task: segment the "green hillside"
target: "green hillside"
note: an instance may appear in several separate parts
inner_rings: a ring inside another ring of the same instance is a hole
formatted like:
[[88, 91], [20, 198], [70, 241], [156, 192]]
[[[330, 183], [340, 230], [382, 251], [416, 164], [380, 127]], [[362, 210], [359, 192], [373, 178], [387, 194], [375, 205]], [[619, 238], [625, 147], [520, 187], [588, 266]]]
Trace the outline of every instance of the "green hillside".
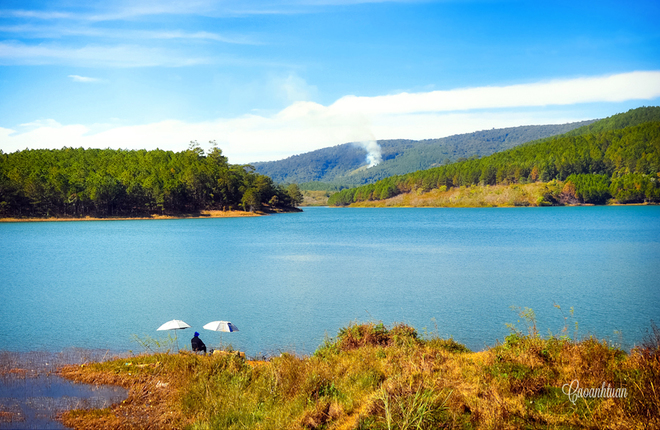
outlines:
[[660, 121], [660, 107], [655, 107], [644, 107], [631, 110], [625, 113], [621, 113], [592, 123], [573, 130], [564, 134], [565, 137], [581, 135], [621, 129], [632, 126], [642, 124], [646, 122]]
[[414, 190], [426, 192], [434, 189], [476, 185], [521, 184], [540, 181], [545, 183], [552, 180], [567, 181], [568, 188], [561, 190], [577, 201], [587, 203], [603, 203], [612, 197], [621, 203], [660, 201], [660, 191], [658, 177], [660, 170], [660, 107], [644, 107], [611, 117], [575, 130], [559, 137], [537, 141], [479, 159], [473, 159], [407, 174], [390, 177], [372, 184], [345, 190], [331, 196], [328, 203], [335, 205], [347, 205], [357, 202], [381, 200]]
[[412, 140], [385, 140], [377, 141], [381, 149], [382, 162], [368, 169], [366, 160], [367, 152], [363, 147], [350, 143], [322, 149], [276, 161], [252, 163], [258, 173], [269, 176], [277, 183], [301, 183], [301, 188], [311, 190], [334, 190], [356, 185], [367, 184], [394, 175], [400, 175], [458, 161], [462, 158], [483, 157], [531, 141], [564, 133], [592, 123], [593, 121], [556, 125], [525, 126], [488, 130], [436, 139], [416, 141]]

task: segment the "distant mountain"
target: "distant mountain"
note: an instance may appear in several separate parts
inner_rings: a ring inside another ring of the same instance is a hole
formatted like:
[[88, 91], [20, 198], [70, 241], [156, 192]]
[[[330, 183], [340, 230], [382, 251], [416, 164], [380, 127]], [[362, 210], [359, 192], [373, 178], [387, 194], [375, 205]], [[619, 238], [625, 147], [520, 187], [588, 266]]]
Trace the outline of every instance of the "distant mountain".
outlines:
[[[400, 139], [378, 141], [381, 151], [382, 162], [373, 167], [368, 167], [366, 148], [353, 143], [349, 143], [321, 149], [276, 161], [252, 163], [258, 173], [269, 176], [277, 183], [298, 183], [321, 182], [330, 183], [319, 186], [326, 189], [372, 183], [378, 180], [394, 175], [400, 175], [437, 166], [453, 163], [462, 159], [483, 157], [532, 141], [565, 133], [592, 124], [595, 120], [558, 125], [524, 126], [487, 130], [435, 139], [417, 141]], [[307, 189], [320, 188], [307, 183]]]
[[[399, 195], [412, 193], [423, 194], [435, 189], [444, 192], [456, 187], [517, 186], [541, 182], [546, 184], [544, 193], [531, 203], [521, 196], [519, 203], [537, 205], [571, 203], [585, 203], [602, 204], [612, 199], [619, 203], [660, 202], [660, 107], [643, 107], [613, 116], [553, 138], [544, 138], [481, 158], [476, 158], [401, 175], [392, 176], [374, 183], [344, 190], [329, 197], [328, 204], [341, 206], [356, 203], [386, 200]], [[510, 190], [511, 193], [520, 193], [520, 188]], [[484, 198], [480, 205], [487, 205]]]

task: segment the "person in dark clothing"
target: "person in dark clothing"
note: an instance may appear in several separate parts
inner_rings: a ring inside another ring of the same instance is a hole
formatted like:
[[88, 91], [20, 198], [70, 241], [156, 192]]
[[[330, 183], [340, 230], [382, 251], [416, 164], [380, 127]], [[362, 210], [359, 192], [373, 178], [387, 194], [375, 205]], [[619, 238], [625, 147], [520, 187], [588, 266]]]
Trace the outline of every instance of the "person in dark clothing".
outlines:
[[207, 350], [206, 346], [203, 341], [199, 338], [199, 333], [195, 331], [194, 336], [191, 340], [191, 344], [193, 352], [203, 351], [205, 354]]

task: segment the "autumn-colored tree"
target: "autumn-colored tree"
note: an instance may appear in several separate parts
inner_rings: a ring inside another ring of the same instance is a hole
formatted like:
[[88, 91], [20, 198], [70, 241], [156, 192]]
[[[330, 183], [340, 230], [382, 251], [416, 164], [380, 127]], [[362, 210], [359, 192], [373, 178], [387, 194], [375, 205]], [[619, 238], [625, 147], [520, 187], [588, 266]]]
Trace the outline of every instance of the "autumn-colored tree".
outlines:
[[534, 166], [529, 176], [531, 181], [534, 182], [536, 182], [539, 178], [539, 171], [537, 166]]
[[575, 204], [579, 203], [579, 201], [576, 190], [575, 184], [571, 181], [567, 181], [564, 186], [560, 195], [560, 201], [565, 204]]

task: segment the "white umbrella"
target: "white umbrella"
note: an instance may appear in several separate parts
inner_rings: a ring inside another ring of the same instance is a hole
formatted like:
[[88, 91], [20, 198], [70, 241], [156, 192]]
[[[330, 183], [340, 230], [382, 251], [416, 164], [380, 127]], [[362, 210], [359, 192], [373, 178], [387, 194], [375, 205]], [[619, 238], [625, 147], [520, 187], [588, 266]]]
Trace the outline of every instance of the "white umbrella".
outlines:
[[[157, 329], [158, 331], [169, 330], [178, 330], [183, 329], [190, 328], [191, 326], [184, 322], [180, 320], [172, 320], [167, 322], [162, 325]], [[178, 339], [177, 332], [175, 331], [175, 339], [177, 347], [177, 351], [179, 350], [178, 345]]]
[[208, 330], [215, 331], [228, 332], [232, 332], [239, 331], [237, 327], [228, 321], [213, 321], [203, 326], [203, 328]]
[[[214, 321], [210, 322], [203, 326], [203, 328], [211, 331], [228, 332], [234, 332], [239, 331], [237, 327], [228, 321]], [[221, 343], [222, 345], [222, 338]]]

